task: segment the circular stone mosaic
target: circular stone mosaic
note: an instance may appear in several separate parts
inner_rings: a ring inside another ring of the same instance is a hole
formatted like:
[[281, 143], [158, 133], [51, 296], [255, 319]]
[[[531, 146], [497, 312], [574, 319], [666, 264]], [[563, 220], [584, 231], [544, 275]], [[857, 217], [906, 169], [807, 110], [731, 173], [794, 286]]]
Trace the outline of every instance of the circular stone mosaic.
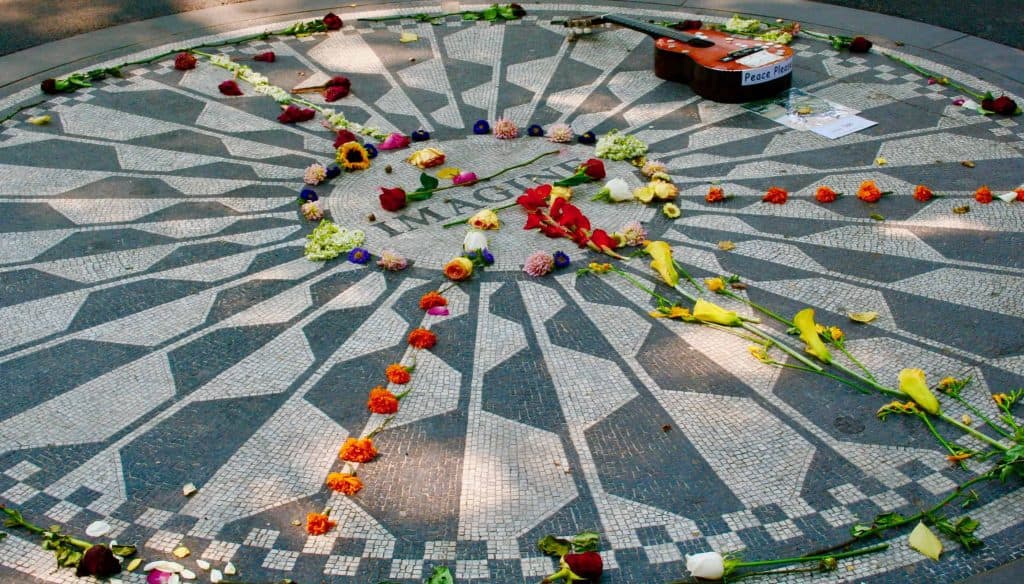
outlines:
[[[450, 566], [458, 582], [536, 582], [555, 568], [535, 547], [542, 535], [600, 531], [606, 583], [653, 583], [685, 578], [684, 554], [715, 550], [755, 559], [802, 553], [845, 541], [853, 524], [886, 512], [917, 513], [987, 467], [957, 469], [915, 417], [875, 418], [885, 401], [816, 376], [766, 366], [750, 358], [747, 341], [707, 328], [649, 317], [652, 299], [619, 277], [578, 277], [573, 271], [597, 256], [522, 228], [522, 210], [502, 211], [503, 229], [490, 235], [496, 265], [448, 293], [450, 316], [424, 315], [417, 299], [441, 283], [440, 265], [459, 253], [465, 228], [443, 229], [440, 224], [513, 199], [529, 186], [569, 175], [594, 149], [526, 137], [504, 141], [472, 134], [473, 122], [508, 117], [520, 125], [569, 123], [576, 132], [620, 130], [644, 139], [680, 188], [681, 217], [670, 222], [653, 206], [591, 202], [596, 185], [578, 186], [575, 199], [594, 224], [610, 231], [637, 219], [697, 278], [738, 273], [748, 288], [737, 293], [786, 315], [813, 306], [820, 322], [842, 326], [849, 349], [885, 384], [906, 367], [922, 367], [932, 382], [946, 376], [973, 379], [962, 395], [977, 412], [998, 416], [990, 394], [1024, 386], [1023, 203], [977, 204], [971, 194], [984, 183], [1001, 193], [1018, 186], [1022, 167], [1020, 118], [982, 116], [952, 105], [956, 90], [926, 81], [876, 52], [856, 55], [804, 37], [795, 41], [794, 86], [855, 110], [879, 124], [836, 140], [787, 128], [736, 106], [708, 102], [651, 74], [652, 40], [622, 28], [569, 41], [555, 19], [605, 11], [601, 6], [550, 4], [512, 22], [366, 23], [351, 12], [342, 31], [296, 38], [271, 37], [221, 49], [236, 59], [272, 49], [277, 61], [252, 65], [279, 87], [320, 84], [336, 73], [351, 78], [353, 93], [334, 105], [353, 121], [404, 133], [425, 128], [452, 165], [482, 176], [554, 148], [561, 152], [488, 182], [446, 191], [394, 214], [379, 209], [380, 186], [415, 188], [420, 172], [403, 161], [410, 150], [382, 152], [369, 170], [343, 175], [319, 189], [322, 205], [340, 226], [364, 230], [369, 250], [397, 249], [414, 262], [400, 274], [345, 262], [312, 263], [301, 256], [311, 226], [297, 214], [295, 200], [308, 164], [333, 160], [332, 136], [316, 120], [288, 126], [277, 122], [278, 104], [241, 84], [244, 96], [224, 97], [216, 87], [231, 75], [202, 59], [194, 71], [176, 71], [171, 59], [125, 70], [127, 76], [53, 98], [3, 124], [0, 144], [0, 500], [46, 526], [54, 522], [78, 533], [97, 518], [108, 521], [118, 542], [137, 542], [146, 559], [166, 558], [179, 545], [219, 567], [230, 561], [251, 581], [422, 582], [436, 566]], [[970, 554], [950, 541], [940, 562], [925, 560], [896, 532], [887, 551], [844, 562], [831, 574], [774, 576], [772, 581], [950, 582], [1010, 560], [1024, 534], [1024, 491], [1012, 484], [980, 484], [972, 515], [987, 546]], [[387, 365], [406, 355], [405, 337], [417, 325], [437, 332], [438, 346], [422, 356], [398, 416], [376, 440], [381, 458], [359, 469], [366, 487], [353, 498], [327, 491], [323, 478], [340, 467], [338, 445], [380, 423], [366, 411], [366, 395]], [[0, 544], [0, 580], [74, 581], [34, 539], [13, 530]], [[527, 255], [539, 249], [571, 251], [573, 266], [541, 279], [520, 271]], [[328, 506], [339, 525], [325, 536], [308, 536], [300, 522]], [[853, 196], [862, 180], [894, 193], [871, 206]], [[921, 63], [979, 90], [998, 89], [937, 63]], [[638, 187], [642, 177], [626, 163], [608, 163], [609, 172]], [[817, 204], [812, 196], [821, 183], [845, 194], [833, 204]], [[0, 100], [5, 109], [38, 98], [34, 86]], [[721, 205], [704, 203], [712, 181], [735, 196]], [[635, 8], [634, 17], [677, 20], [694, 15]], [[785, 206], [760, 202], [770, 185], [790, 191]], [[944, 195], [924, 204], [909, 196], [919, 182]], [[878, 312], [869, 325], [848, 322], [848, 311]], [[624, 264], [637, 277], [651, 278], [641, 257]], [[958, 420], [968, 410], [943, 396], [943, 408]], [[968, 448], [977, 444], [946, 427], [945, 437]], [[752, 316], [747, 305], [717, 297], [727, 307]], [[50, 125], [30, 125], [28, 116], [52, 115]]]

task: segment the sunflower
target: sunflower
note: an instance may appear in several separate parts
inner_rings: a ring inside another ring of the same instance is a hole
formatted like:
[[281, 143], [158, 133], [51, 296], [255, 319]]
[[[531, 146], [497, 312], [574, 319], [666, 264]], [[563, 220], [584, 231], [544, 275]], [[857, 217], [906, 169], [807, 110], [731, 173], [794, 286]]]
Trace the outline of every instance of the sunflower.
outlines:
[[362, 145], [354, 141], [343, 144], [338, 150], [336, 160], [343, 165], [345, 169], [349, 171], [356, 170], [363, 170], [370, 167], [370, 158], [368, 152]]

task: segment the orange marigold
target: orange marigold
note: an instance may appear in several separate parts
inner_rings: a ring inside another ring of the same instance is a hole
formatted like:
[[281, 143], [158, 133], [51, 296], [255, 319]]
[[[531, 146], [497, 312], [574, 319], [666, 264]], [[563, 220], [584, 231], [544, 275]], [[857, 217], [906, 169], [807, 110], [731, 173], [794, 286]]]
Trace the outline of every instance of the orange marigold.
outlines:
[[397, 397], [385, 388], [378, 386], [371, 390], [368, 401], [368, 408], [374, 413], [388, 415], [397, 413], [399, 404]]
[[396, 363], [389, 365], [386, 369], [386, 376], [389, 381], [394, 384], [403, 385], [409, 382], [411, 378], [411, 375], [407, 367]]
[[420, 308], [423, 310], [428, 310], [435, 307], [441, 307], [449, 305], [447, 299], [441, 295], [438, 291], [431, 291], [420, 298]]
[[974, 194], [974, 197], [976, 201], [982, 204], [990, 204], [993, 200], [993, 195], [990, 189], [985, 185], [983, 185], [977, 189]]
[[307, 518], [306, 530], [311, 535], [322, 535], [328, 532], [338, 524], [334, 521], [331, 521], [328, 515], [323, 513], [308, 513]]
[[354, 495], [360, 491], [363, 487], [363, 483], [357, 476], [347, 473], [331, 472], [326, 479], [326, 484], [331, 490], [342, 493], [346, 495]]
[[1016, 200], [1020, 202], [1024, 202], [1024, 188], [1017, 188], [1019, 189], [1015, 189], [1016, 196]]
[[339, 457], [343, 460], [350, 462], [363, 463], [372, 461], [376, 457], [378, 453], [373, 444], [372, 439], [368, 438], [359, 438], [349, 437], [340, 450]]
[[866, 180], [861, 183], [856, 196], [861, 200], [870, 203], [875, 203], [881, 199], [883, 193], [882, 193], [873, 180]]
[[830, 203], [836, 201], [839, 195], [834, 190], [827, 186], [822, 185], [818, 187], [815, 193], [815, 199], [820, 203]]
[[922, 184], [918, 184], [915, 188], [913, 196], [917, 201], [924, 202], [929, 202], [934, 196], [934, 192], [926, 186]]
[[721, 187], [715, 186], [711, 186], [705, 198], [707, 203], [713, 203], [724, 202], [726, 198], [724, 191]]
[[788, 198], [788, 192], [782, 188], [773, 186], [768, 189], [762, 200], [772, 204], [785, 204]]
[[435, 346], [437, 339], [435, 334], [429, 330], [421, 328], [416, 328], [408, 335], [408, 343], [413, 347], [419, 349], [429, 349]]

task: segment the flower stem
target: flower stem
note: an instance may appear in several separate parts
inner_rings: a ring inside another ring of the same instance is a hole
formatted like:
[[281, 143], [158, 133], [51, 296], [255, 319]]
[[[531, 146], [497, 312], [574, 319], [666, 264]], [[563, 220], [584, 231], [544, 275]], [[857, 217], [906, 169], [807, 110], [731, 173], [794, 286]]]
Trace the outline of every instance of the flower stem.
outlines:
[[860, 368], [871, 381], [877, 381], [871, 372], [857, 359], [846, 349], [844, 343], [833, 340], [832, 344], [836, 347], [853, 363]]
[[818, 373], [825, 372], [821, 366], [802, 355], [774, 337], [766, 331], [760, 328], [744, 322], [740, 326], [762, 337], [772, 341], [784, 352], [806, 365]]
[[[428, 192], [432, 194], [445, 190], [462, 186], [474, 185], [484, 181], [490, 180], [511, 170], [529, 165], [546, 156], [560, 153], [560, 150], [554, 150], [540, 154], [529, 160], [506, 168], [495, 173], [478, 179], [472, 183], [460, 184], [454, 184], [429, 190], [423, 192]], [[469, 220], [468, 219], [458, 220], [444, 224], [442, 228], [446, 228], [464, 223]], [[514, 204], [510, 204], [502, 208], [510, 207]]]
[[358, 21], [373, 22], [379, 22], [409, 18], [415, 19], [420, 16], [427, 17], [431, 19], [442, 18], [449, 16], [460, 16], [464, 14], [464, 12], [475, 12], [473, 11], [461, 11], [457, 12], [442, 13], [434, 16], [425, 13], [421, 14], [409, 14], [380, 17], [363, 18], [359, 18]]
[[949, 394], [954, 399], [985, 422], [990, 427], [1005, 438], [1009, 439], [1013, 439], [1013, 435], [994, 422], [981, 411], [959, 395]]
[[673, 264], [677, 271], [681, 273], [683, 277], [693, 285], [698, 291], [702, 290], [701, 286], [697, 282], [677, 261], [673, 259]]
[[[471, 219], [467, 217], [446, 223], [441, 226], [445, 229], [459, 225], [465, 224]], [[518, 202], [513, 202], [491, 209], [496, 213], [502, 210], [517, 206], [518, 206]]]
[[964, 92], [979, 100], [983, 100], [986, 96], [973, 91], [956, 82], [948, 79], [948, 77], [932, 72], [886, 52], [882, 52], [883, 55], [892, 60], [900, 63], [921, 75], [935, 80], [940, 84], [949, 86]]
[[[916, 415], [922, 420], [929, 430], [950, 454], [955, 455], [959, 454], [959, 451], [955, 448], [943, 437], [941, 435], [935, 427], [933, 423], [928, 419], [927, 413], [921, 411]], [[960, 466], [965, 468], [965, 466], [961, 460]]]
[[659, 294], [652, 289], [648, 288], [623, 270], [613, 267], [611, 271], [618, 274], [639, 289], [649, 294], [661, 302], [671, 306], [673, 303], [663, 296]]
[[879, 552], [888, 549], [889, 544], [883, 543], [872, 546], [835, 554], [826, 554], [811, 555], [770, 560], [763, 560], [747, 562], [741, 562], [734, 564], [735, 568], [777, 565], [782, 565], [792, 563], [833, 559], [837, 560]]
[[794, 326], [792, 322], [763, 306], [749, 300], [728, 290], [723, 290], [721, 294], [733, 299], [744, 303], [759, 311], [777, 321], [790, 327]]

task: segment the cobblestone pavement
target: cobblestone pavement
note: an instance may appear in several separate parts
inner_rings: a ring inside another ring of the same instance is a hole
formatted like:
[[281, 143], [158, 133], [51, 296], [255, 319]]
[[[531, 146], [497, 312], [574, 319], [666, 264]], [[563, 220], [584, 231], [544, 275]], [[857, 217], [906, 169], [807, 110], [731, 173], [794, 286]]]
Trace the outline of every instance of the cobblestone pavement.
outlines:
[[[820, 378], [767, 367], [749, 358], [746, 341], [706, 328], [649, 318], [650, 297], [618, 279], [561, 274], [534, 280], [518, 268], [534, 249], [566, 250], [581, 267], [592, 255], [520, 228], [521, 211], [504, 211], [505, 227], [491, 238], [496, 267], [450, 293], [450, 317], [424, 316], [416, 300], [441, 282], [440, 264], [459, 252], [463, 232], [440, 223], [512, 198], [528, 186], [565, 175], [594, 151], [578, 144], [477, 188], [454, 189], [396, 214], [379, 210], [376, 186], [414, 184], [418, 173], [402, 161], [408, 152], [381, 153], [370, 170], [342, 177], [319, 191], [336, 222], [366, 231], [369, 250], [399, 249], [416, 263], [400, 275], [341, 261], [319, 264], [301, 258], [307, 232], [294, 203], [305, 166], [334, 157], [329, 134], [316, 122], [279, 125], [274, 100], [253, 94], [227, 98], [216, 90], [228, 74], [205, 63], [183, 74], [168, 61], [128, 70], [126, 77], [53, 99], [2, 124], [0, 155], [0, 501], [75, 531], [105, 517], [118, 540], [138, 542], [146, 559], [165, 557], [180, 543], [218, 566], [231, 560], [248, 580], [292, 577], [301, 582], [419, 582], [437, 565], [451, 566], [458, 582], [536, 582], [554, 566], [534, 548], [540, 535], [600, 530], [607, 583], [667, 582], [685, 575], [683, 555], [713, 549], [762, 558], [807, 551], [847, 539], [850, 525], [889, 510], [912, 514], [984, 469], [957, 470], [915, 419], [875, 419], [882, 401]], [[521, 125], [567, 122], [577, 131], [622, 129], [645, 139], [681, 188], [682, 217], [670, 222], [653, 207], [593, 203], [585, 186], [575, 199], [595, 224], [615, 228], [632, 219], [675, 246], [681, 263], [696, 276], [740, 274], [749, 299], [788, 314], [812, 305], [820, 321], [844, 327], [850, 349], [887, 384], [906, 366], [975, 380], [965, 396], [979, 410], [996, 416], [989, 393], [1019, 388], [1023, 383], [1024, 203], [976, 204], [971, 193], [984, 182], [1000, 193], [1020, 183], [1024, 134], [1018, 118], [984, 117], [951, 105], [956, 90], [930, 84], [879, 54], [853, 55], [812, 39], [796, 42], [795, 85], [862, 112], [878, 126], [835, 140], [785, 128], [735, 106], [710, 103], [650, 73], [652, 41], [630, 30], [613, 30], [569, 44], [554, 18], [603, 10], [601, 5], [541, 6], [521, 21], [492, 25], [448, 18], [442, 25], [357, 23], [350, 13], [343, 31], [297, 39], [270, 38], [223, 50], [235, 58], [273, 49], [278, 61], [254, 65], [276, 85], [316, 84], [339, 72], [352, 78], [353, 92], [338, 108], [355, 121], [408, 132], [424, 127], [454, 165], [486, 174], [551, 147], [540, 137], [503, 141], [471, 133], [473, 121], [507, 116]], [[967, 553], [951, 543], [940, 562], [925, 560], [896, 535], [885, 553], [846, 562], [818, 582], [949, 582], [1004, 563], [1022, 553], [1024, 491], [1011, 484], [978, 487], [983, 550]], [[366, 488], [353, 498], [330, 494], [322, 484], [344, 439], [377, 426], [364, 401], [386, 365], [406, 354], [405, 334], [416, 325], [433, 328], [440, 344], [418, 363], [410, 396], [378, 443], [382, 458], [359, 469]], [[0, 581], [74, 582], [35, 542], [14, 532], [0, 543]], [[339, 520], [338, 530], [313, 538], [291, 522], [328, 506]], [[894, 194], [871, 206], [852, 196], [865, 178]], [[791, 191], [786, 206], [761, 204], [761, 193], [774, 184]], [[703, 202], [711, 180], [737, 196], [720, 206]], [[928, 67], [982, 90], [997, 88], [933, 62]], [[811, 198], [820, 183], [846, 194], [827, 207]], [[908, 194], [920, 182], [944, 195], [924, 205]], [[0, 100], [3, 109], [37, 97], [30, 87]], [[848, 310], [880, 313], [869, 326], [848, 323]], [[653, 18], [681, 16], [650, 5], [631, 12]], [[623, 162], [608, 167], [639, 186], [638, 174]], [[26, 118], [46, 113], [54, 117], [47, 126], [29, 125]], [[398, 44], [399, 32], [418, 33], [418, 43]], [[645, 261], [631, 260], [626, 269], [646, 276]], [[772, 581], [812, 582], [808, 575], [793, 575]], [[180, 493], [189, 481], [200, 488], [190, 499]], [[964, 408], [943, 402], [957, 419]]]

